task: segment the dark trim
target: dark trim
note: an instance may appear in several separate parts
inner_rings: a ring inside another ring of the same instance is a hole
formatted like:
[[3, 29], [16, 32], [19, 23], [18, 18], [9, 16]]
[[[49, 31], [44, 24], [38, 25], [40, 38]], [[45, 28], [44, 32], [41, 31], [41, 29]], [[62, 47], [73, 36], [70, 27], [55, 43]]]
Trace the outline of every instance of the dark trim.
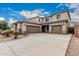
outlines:
[[41, 27], [39, 26], [35, 26], [25, 25], [28, 27]]

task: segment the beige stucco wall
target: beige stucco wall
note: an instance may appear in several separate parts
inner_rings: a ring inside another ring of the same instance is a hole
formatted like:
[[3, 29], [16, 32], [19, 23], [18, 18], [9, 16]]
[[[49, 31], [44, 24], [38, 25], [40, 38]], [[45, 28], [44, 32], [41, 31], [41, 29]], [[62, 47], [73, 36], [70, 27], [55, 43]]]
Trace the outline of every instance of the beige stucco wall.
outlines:
[[26, 29], [27, 31], [25, 24], [27, 23], [22, 23], [22, 33], [26, 32]]
[[21, 27], [21, 24], [19, 22], [17, 25], [17, 30], [18, 32]]
[[[22, 24], [21, 23], [17, 23], [17, 31], [19, 31], [20, 28], [22, 29], [22, 33], [27, 33], [29, 31], [29, 32], [33, 32], [34, 33], [34, 32], [42, 32], [42, 29], [41, 28], [42, 26], [41, 25], [31, 24], [30, 23], [22, 23]], [[15, 29], [15, 25], [14, 25], [14, 29]], [[21, 26], [23, 27], [21, 28]], [[27, 26], [29, 26], [27, 27]], [[30, 27], [28, 28], [28, 27]]]
[[65, 20], [66, 19], [70, 20], [69, 16], [67, 12], [63, 12], [65, 13], [61, 13], [61, 20]]
[[[43, 19], [38, 17], [36, 18], [34, 18], [28, 21], [32, 22], [37, 23], [41, 23], [43, 22]], [[40, 22], [39, 21], [40, 18]]]
[[62, 12], [64, 13], [57, 13], [60, 14], [61, 14], [61, 18], [59, 19], [57, 19], [57, 14], [51, 16], [53, 17], [49, 17], [49, 21], [48, 22], [56, 21], [63, 20], [69, 20], [70, 22], [70, 20], [69, 16], [67, 12]]

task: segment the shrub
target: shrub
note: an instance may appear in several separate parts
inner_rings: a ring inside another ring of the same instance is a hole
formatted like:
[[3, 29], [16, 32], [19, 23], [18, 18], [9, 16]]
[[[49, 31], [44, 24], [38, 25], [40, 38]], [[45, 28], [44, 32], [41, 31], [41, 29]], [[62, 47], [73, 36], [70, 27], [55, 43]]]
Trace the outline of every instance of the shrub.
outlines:
[[17, 37], [20, 33], [17, 31], [15, 30], [13, 31], [14, 39], [17, 39]]
[[0, 21], [0, 29], [2, 29], [2, 31], [9, 29], [8, 30], [10, 29], [7, 22], [5, 21]]
[[7, 37], [9, 37], [9, 36], [12, 31], [10, 30], [5, 30], [1, 32], [1, 34]]

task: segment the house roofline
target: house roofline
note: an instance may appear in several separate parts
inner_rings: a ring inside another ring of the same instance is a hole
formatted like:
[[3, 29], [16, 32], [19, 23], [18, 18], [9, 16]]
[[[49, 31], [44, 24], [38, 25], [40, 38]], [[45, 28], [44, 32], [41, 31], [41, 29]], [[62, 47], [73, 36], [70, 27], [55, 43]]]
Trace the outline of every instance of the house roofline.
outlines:
[[63, 20], [55, 21], [43, 23], [38, 24], [40, 23], [36, 23], [24, 21], [19, 21], [15, 23], [12, 24], [22, 23], [26, 23], [38, 25], [50, 24], [53, 23], [65, 22], [68, 22], [67, 19]]
[[12, 24], [23, 23], [28, 23], [33, 24], [40, 25], [42, 24], [32, 22], [24, 21], [18, 21]]
[[44, 17], [44, 18], [48, 17], [61, 13], [67, 12], [69, 16], [69, 17], [71, 21], [71, 18], [69, 12], [66, 10], [64, 10], [59, 12], [49, 15]]

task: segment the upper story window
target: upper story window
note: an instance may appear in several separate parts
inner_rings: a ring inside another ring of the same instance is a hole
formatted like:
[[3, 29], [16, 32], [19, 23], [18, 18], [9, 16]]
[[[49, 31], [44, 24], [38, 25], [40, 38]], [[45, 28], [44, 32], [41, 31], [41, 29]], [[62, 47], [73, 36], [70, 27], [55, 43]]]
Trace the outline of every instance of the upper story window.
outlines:
[[44, 22], [44, 18], [42, 18], [42, 22]]
[[57, 19], [61, 19], [61, 14], [57, 14]]
[[38, 19], [39, 21], [40, 23], [40, 19]]
[[46, 17], [46, 22], [49, 21], [49, 17]]

